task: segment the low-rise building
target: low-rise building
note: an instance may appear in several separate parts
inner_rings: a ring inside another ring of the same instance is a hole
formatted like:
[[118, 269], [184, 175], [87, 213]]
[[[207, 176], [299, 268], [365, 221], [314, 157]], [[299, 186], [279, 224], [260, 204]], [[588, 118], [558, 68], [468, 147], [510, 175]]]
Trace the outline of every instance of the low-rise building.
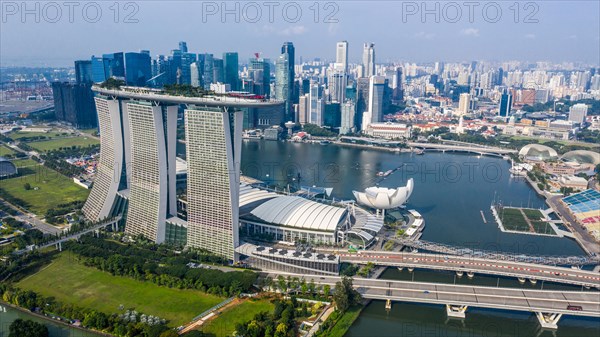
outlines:
[[368, 125], [364, 133], [370, 136], [384, 138], [388, 139], [409, 138], [411, 137], [411, 127], [405, 124], [386, 122], [384, 123], [372, 123]]

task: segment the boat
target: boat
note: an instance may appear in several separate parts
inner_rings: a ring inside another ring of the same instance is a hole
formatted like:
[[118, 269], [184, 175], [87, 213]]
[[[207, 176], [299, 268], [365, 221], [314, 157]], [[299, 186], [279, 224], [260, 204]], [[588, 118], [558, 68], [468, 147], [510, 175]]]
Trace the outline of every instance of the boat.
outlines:
[[424, 150], [420, 149], [414, 149], [414, 153], [417, 155], [422, 155], [424, 154]]
[[327, 140], [323, 140], [318, 143], [321, 145], [327, 145], [331, 143], [332, 142]]

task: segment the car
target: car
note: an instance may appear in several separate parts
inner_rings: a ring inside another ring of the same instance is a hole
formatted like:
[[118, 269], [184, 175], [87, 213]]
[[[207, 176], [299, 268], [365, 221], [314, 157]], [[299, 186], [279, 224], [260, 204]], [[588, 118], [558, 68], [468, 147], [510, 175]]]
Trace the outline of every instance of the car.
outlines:
[[568, 305], [567, 308], [567, 310], [576, 311], [581, 311], [583, 310], [582, 306], [572, 305]]
[[427, 289], [426, 291], [425, 289], [424, 294], [429, 294], [430, 293]]

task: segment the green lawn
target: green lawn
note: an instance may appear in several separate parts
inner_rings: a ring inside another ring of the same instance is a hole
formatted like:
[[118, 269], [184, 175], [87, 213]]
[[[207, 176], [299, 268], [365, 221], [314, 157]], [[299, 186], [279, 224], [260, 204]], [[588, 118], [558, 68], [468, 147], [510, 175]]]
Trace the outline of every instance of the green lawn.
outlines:
[[78, 146], [85, 147], [92, 145], [99, 144], [98, 140], [90, 137], [84, 136], [86, 137], [81, 137], [59, 138], [45, 141], [31, 142], [27, 144], [36, 150], [46, 152], [44, 151], [54, 150], [66, 147]]
[[1, 144], [0, 145], [0, 157], [14, 154], [15, 152], [11, 149]]
[[18, 132], [13, 132], [6, 135], [14, 140], [18, 140], [22, 138], [27, 138], [43, 136], [44, 137], [53, 137], [51, 138], [61, 137], [61, 134], [56, 132], [46, 132], [48, 133], [42, 132], [20, 132], [16, 131]]
[[327, 335], [329, 337], [343, 337], [354, 322], [358, 317], [363, 309], [363, 305], [358, 305], [348, 309], [343, 315], [331, 329]]
[[541, 211], [536, 209], [523, 209], [523, 211], [528, 218], [533, 221], [536, 221], [540, 219], [540, 218], [544, 218], [544, 217]]
[[251, 320], [258, 312], [272, 312], [275, 306], [267, 299], [255, 300], [249, 299], [234, 307], [224, 312], [211, 321], [202, 326], [201, 330], [208, 335], [214, 335], [218, 337], [223, 336], [231, 336], [235, 329], [235, 325], [238, 323], [242, 323]]
[[[29, 210], [38, 215], [44, 215], [49, 208], [53, 208], [60, 204], [67, 203], [78, 200], [85, 200], [89, 193], [89, 191], [77, 185], [69, 178], [55, 171], [42, 166], [28, 168], [30, 174], [0, 181], [0, 187], [12, 196], [23, 200], [29, 204]], [[28, 183], [33, 187], [29, 190], [25, 190], [24, 183]], [[26, 174], [21, 169], [19, 173]]]
[[39, 163], [31, 159], [19, 159], [17, 160], [12, 160], [12, 163], [18, 168], [41, 165]]
[[47, 296], [51, 296], [64, 303], [69, 303], [82, 307], [89, 307], [107, 313], [118, 313], [120, 304], [127, 308], [134, 308], [139, 312], [160, 317], [169, 320], [168, 326], [176, 327], [188, 322], [197, 315], [222, 301], [223, 298], [193, 290], [181, 290], [158, 286], [152, 283], [139, 281], [125, 277], [114, 276], [91, 267], [84, 266], [65, 252], [58, 256], [52, 264], [33, 275], [18, 282], [17, 286], [24, 289], [29, 289]]
[[529, 226], [521, 213], [519, 209], [513, 208], [504, 208], [499, 212], [499, 216], [505, 229], [507, 230], [524, 231], [529, 231]]

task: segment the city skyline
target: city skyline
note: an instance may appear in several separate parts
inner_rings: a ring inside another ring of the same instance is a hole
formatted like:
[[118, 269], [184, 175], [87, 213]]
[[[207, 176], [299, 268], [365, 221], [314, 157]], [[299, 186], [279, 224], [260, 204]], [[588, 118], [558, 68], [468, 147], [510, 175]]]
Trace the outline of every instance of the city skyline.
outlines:
[[[303, 14], [296, 22], [288, 23], [275, 12], [272, 23], [262, 17], [255, 24], [242, 17], [239, 23], [216, 19], [218, 13], [209, 16], [201, 3], [188, 3], [189, 10], [178, 12], [178, 15], [167, 15], [173, 10], [152, 2], [141, 2], [134, 18], [138, 23], [116, 23], [107, 17], [114, 13], [108, 7], [102, 8], [103, 16], [94, 24], [74, 15], [73, 23], [62, 17], [55, 23], [50, 23], [48, 15], [41, 14], [40, 22], [31, 24], [28, 16], [21, 20], [19, 7], [14, 15], [3, 2], [3, 19], [0, 37], [4, 42], [0, 48], [3, 56], [1, 66], [43, 65], [52, 66], [67, 66], [74, 59], [84, 59], [107, 50], [121, 50], [136, 51], [151, 48], [151, 55], [168, 54], [176, 41], [187, 41], [193, 50], [216, 54], [229, 51], [238, 51], [241, 63], [258, 51], [271, 60], [276, 60], [281, 42], [292, 41], [296, 48], [296, 64], [300, 58], [305, 60], [317, 57], [335, 61], [335, 51], [330, 46], [342, 40], [349, 41], [348, 59], [350, 63], [359, 63], [362, 56], [361, 45], [367, 41], [376, 44], [379, 63], [407, 60], [426, 62], [441, 60], [449, 62], [475, 60], [568, 61], [598, 64], [600, 57], [598, 49], [600, 24], [596, 18], [600, 4], [593, 2], [569, 2], [569, 10], [565, 11], [560, 2], [536, 3], [536, 8], [526, 10], [521, 7], [518, 16], [508, 3], [500, 2], [501, 17], [494, 24], [477, 9], [470, 23], [465, 8], [460, 9], [465, 14], [456, 20], [450, 20], [444, 2], [440, 3], [440, 10], [432, 14], [426, 14], [422, 23], [420, 8], [414, 15], [405, 2], [378, 2], [371, 7], [359, 2], [337, 3], [337, 12], [329, 19], [337, 22], [326, 23], [327, 12], [322, 8], [318, 15], [319, 22], [315, 23], [309, 3], [299, 3]], [[195, 14], [203, 13], [207, 17], [198, 19], [197, 30], [178, 23]], [[147, 32], [155, 20], [160, 20], [167, 29]], [[89, 48], [92, 39], [95, 48]], [[119, 34], [120, 40], [111, 39]], [[22, 39], [30, 42], [21, 45]], [[124, 10], [119, 19], [124, 20]], [[528, 13], [535, 9], [537, 14]], [[60, 42], [54, 36], [61, 36]]]

